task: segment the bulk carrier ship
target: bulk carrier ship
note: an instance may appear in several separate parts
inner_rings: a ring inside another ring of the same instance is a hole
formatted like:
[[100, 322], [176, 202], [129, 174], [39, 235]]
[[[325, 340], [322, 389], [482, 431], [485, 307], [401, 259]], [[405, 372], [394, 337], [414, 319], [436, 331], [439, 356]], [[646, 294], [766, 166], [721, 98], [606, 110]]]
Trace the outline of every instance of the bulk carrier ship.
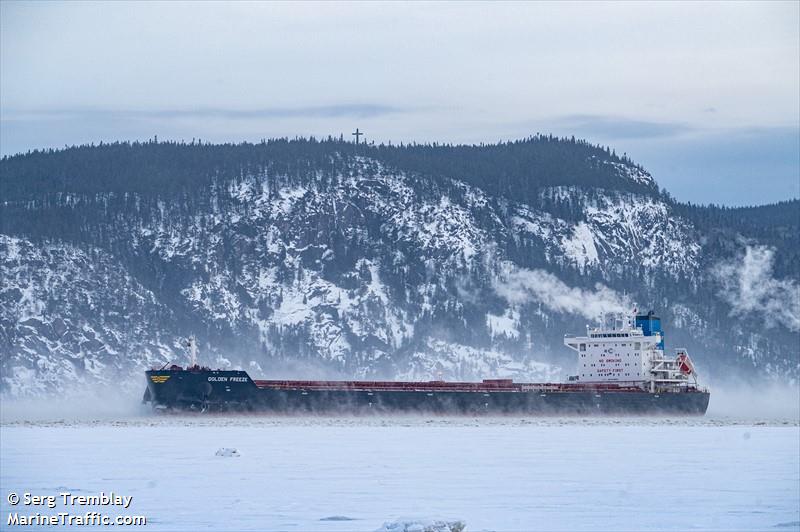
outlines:
[[[595, 415], [704, 415], [711, 397], [707, 390], [698, 386], [695, 369], [685, 349], [677, 349], [671, 358], [665, 355], [660, 319], [651, 312], [641, 315], [614, 315], [603, 318], [598, 326], [588, 328], [585, 336], [565, 336], [564, 344], [578, 355], [578, 372], [563, 383], [517, 383], [510, 379], [487, 379], [480, 382], [445, 382], [268, 380], [254, 380], [244, 371], [211, 369], [193, 364], [187, 368], [176, 366], [146, 371], [147, 387], [143, 400], [161, 410], [168, 409], [198, 411], [258, 411], [270, 413], [311, 413], [330, 414], [416, 412], [445, 414]], [[196, 343], [191, 341], [192, 359], [196, 360]]]

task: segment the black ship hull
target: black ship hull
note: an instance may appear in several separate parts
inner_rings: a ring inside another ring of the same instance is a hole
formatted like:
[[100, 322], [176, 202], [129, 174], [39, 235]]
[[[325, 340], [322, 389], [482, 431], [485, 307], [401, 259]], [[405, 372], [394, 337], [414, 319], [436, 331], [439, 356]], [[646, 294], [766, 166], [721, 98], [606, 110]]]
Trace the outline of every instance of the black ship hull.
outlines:
[[321, 389], [315, 381], [292, 381], [290, 385], [280, 381], [253, 381], [245, 371], [194, 371], [155, 370], [146, 372], [148, 387], [144, 396], [155, 408], [195, 411], [233, 411], [274, 413], [357, 414], [420, 413], [466, 415], [651, 415], [704, 415], [707, 409], [710, 395], [706, 390], [688, 390], [652, 393], [643, 390], [595, 388], [588, 386], [564, 389], [558, 385], [536, 384], [517, 384], [491, 389], [477, 387], [469, 390], [448, 388], [445, 383], [396, 383], [406, 385], [405, 389], [387, 389], [378, 382], [373, 388], [362, 382], [358, 388], [340, 386]]

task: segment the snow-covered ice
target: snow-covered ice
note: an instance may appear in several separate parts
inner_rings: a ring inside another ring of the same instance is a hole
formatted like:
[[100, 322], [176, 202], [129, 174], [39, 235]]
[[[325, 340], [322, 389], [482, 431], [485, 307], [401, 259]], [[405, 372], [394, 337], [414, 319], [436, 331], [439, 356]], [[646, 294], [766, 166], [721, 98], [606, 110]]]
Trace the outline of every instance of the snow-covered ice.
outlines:
[[376, 532], [462, 532], [465, 528], [465, 523], [461, 521], [406, 519], [400, 519], [386, 523]]
[[218, 449], [215, 454], [215, 456], [226, 457], [239, 457], [241, 456], [237, 449], [224, 447]]
[[[55, 495], [62, 491], [86, 494], [112, 492], [134, 497], [128, 514], [147, 516], [147, 530], [266, 530], [373, 531], [404, 523], [464, 522], [467, 530], [743, 530], [800, 528], [800, 429], [796, 421], [764, 422], [699, 419], [654, 420], [650, 419], [382, 418], [166, 417], [88, 422], [7, 422], [0, 429], [0, 480], [3, 526], [8, 515], [7, 492]], [[217, 458], [216, 449], [234, 446], [241, 455], [234, 460]]]

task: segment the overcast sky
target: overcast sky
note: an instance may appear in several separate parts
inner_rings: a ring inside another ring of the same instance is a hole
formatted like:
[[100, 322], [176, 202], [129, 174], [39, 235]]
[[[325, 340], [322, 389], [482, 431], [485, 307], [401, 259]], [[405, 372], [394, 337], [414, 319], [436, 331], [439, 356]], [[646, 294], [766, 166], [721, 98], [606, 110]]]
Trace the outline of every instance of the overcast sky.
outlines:
[[347, 134], [359, 126], [372, 141], [437, 141], [475, 143], [520, 138], [537, 132], [579, 136], [629, 154], [679, 199], [735, 205], [771, 202], [800, 196], [800, 3], [564, 3], [296, 3], [20, 3], [3, 1], [0, 8], [0, 147], [4, 155], [37, 148], [113, 140], [159, 138], [237, 142], [278, 136]]

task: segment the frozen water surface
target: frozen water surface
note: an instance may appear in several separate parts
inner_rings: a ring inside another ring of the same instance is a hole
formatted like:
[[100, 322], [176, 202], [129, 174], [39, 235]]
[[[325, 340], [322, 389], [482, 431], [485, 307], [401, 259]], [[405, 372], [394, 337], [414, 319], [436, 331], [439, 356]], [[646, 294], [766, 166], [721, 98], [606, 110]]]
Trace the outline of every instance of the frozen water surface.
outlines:
[[[145, 515], [149, 522], [142, 530], [267, 530], [372, 531], [404, 522], [464, 521], [467, 530], [800, 530], [800, 430], [796, 420], [763, 422], [705, 418], [682, 420], [620, 419], [414, 418], [351, 418], [143, 417], [118, 421], [44, 422], [7, 422], [0, 429], [3, 529], [10, 509], [5, 497], [11, 491], [52, 496], [62, 491], [84, 494], [108, 492], [134, 496], [128, 515]], [[219, 448], [235, 448], [240, 456], [233, 459], [214, 455]], [[28, 512], [53, 513], [45, 507]]]

